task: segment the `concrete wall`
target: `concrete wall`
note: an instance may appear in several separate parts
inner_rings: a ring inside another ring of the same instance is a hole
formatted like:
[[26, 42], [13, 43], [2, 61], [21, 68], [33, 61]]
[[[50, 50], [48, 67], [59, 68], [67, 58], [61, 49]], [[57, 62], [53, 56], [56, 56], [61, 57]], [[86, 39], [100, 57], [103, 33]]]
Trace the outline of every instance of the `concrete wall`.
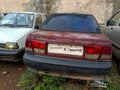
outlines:
[[0, 12], [6, 12], [19, 11], [25, 11], [26, 8], [23, 6], [24, 4], [29, 3], [29, 0], [0, 0]]
[[75, 12], [84, 13], [93, 14], [95, 16], [99, 23], [105, 23], [108, 18], [116, 11], [120, 9], [120, 0], [54, 0], [54, 5], [52, 7], [52, 12]]
[[[51, 13], [60, 12], [71, 12], [86, 13], [93, 14], [95, 16], [99, 23], [105, 23], [108, 18], [116, 11], [120, 9], [120, 0], [0, 0], [0, 12], [4, 12], [19, 11], [30, 11], [43, 12], [47, 13], [46, 9], [51, 11]], [[51, 5], [47, 5], [50, 7], [47, 7], [46, 3]], [[49, 3], [46, 2], [51, 2]]]
[[0, 0], [0, 12], [12, 12], [16, 11], [14, 12], [19, 11], [26, 11], [41, 12], [46, 12], [46, 7], [45, 9], [46, 5], [45, 4], [47, 0]]

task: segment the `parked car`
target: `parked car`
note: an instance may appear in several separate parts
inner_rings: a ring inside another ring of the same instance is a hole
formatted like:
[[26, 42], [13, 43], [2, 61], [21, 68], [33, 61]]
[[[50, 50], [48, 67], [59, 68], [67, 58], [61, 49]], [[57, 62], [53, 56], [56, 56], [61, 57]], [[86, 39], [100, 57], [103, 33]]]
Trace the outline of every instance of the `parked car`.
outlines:
[[105, 27], [102, 28], [103, 32], [110, 40], [112, 44], [112, 50], [114, 55], [119, 59], [120, 59], [120, 11], [117, 12], [113, 15], [112, 16], [108, 21]]
[[85, 14], [65, 13], [56, 13], [58, 14], [53, 14], [48, 17], [43, 24], [40, 30], [30, 33], [27, 37], [25, 47], [25, 53], [23, 59], [25, 64], [28, 68], [28, 70], [35, 73], [44, 74], [50, 75], [63, 77], [80, 79], [91, 80], [102, 80], [105, 75], [110, 71], [112, 65], [111, 62], [111, 58], [112, 54], [111, 49], [111, 44], [109, 40], [105, 35], [101, 33], [99, 26], [93, 15]]
[[45, 14], [41, 13], [29, 12], [22, 12], [18, 13], [14, 12], [16, 13], [8, 13], [5, 17], [1, 19], [0, 24], [0, 60], [9, 61], [19, 61], [21, 57], [22, 57], [24, 53], [25, 43], [26, 38], [28, 33], [35, 31], [40, 28], [41, 25], [46, 18]]

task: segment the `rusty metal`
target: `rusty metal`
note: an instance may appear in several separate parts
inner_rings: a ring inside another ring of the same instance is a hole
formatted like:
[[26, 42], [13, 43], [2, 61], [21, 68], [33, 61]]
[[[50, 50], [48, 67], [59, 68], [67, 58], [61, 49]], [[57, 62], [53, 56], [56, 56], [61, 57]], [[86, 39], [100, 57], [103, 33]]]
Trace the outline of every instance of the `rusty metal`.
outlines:
[[102, 76], [98, 75], [100, 76], [90, 75], [92, 76], [88, 75], [79, 75], [73, 74], [61, 73], [53, 72], [45, 71], [41, 71], [41, 70], [37, 73], [42, 74], [54, 76], [68, 78], [76, 79], [87, 80], [103, 80], [104, 78], [104, 76], [100, 75]]
[[104, 87], [100, 87], [96, 85], [97, 86], [92, 85], [91, 81], [98, 80], [103, 80], [104, 78], [104, 76], [96, 76], [90, 75], [92, 76], [88, 75], [77, 75], [73, 74], [61, 73], [54, 72], [44, 71], [41, 70], [37, 73], [41, 74], [54, 76], [68, 78], [75, 79], [79, 79], [85, 81], [84, 86], [83, 84], [82, 90], [93, 90], [90, 88], [100, 88], [104, 90], [106, 90], [106, 88]]
[[82, 75], [84, 76], [80, 75], [66, 74], [53, 72], [43, 71], [39, 71], [39, 74], [49, 75], [54, 76], [68, 78], [75, 79], [79, 79], [83, 81], [86, 81], [84, 82], [86, 83], [82, 84], [82, 88], [79, 90], [95, 90], [95, 87], [97, 89], [98, 88], [103, 90], [107, 90], [106, 89], [105, 87], [101, 87], [97, 85], [94, 85], [90, 82], [96, 80], [101, 80], [105, 77], [103, 76], [92, 76]]

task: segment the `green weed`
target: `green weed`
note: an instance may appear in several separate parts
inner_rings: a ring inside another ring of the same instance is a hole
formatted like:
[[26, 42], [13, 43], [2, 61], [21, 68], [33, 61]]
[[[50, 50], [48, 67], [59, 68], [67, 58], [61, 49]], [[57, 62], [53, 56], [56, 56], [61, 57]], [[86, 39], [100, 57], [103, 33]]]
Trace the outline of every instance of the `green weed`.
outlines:
[[36, 86], [39, 81], [38, 76], [37, 75], [30, 72], [25, 72], [27, 73], [23, 74], [20, 80], [17, 85], [17, 86], [22, 88], [22, 90], [33, 90]]
[[42, 76], [42, 82], [39, 86], [34, 89], [35, 90], [65, 90], [60, 86], [63, 86], [65, 84], [65, 80], [66, 79], [57, 77], [49, 76], [44, 76], [46, 75]]
[[[43, 76], [35, 74], [34, 74], [30, 72], [25, 72], [27, 73], [23, 74], [19, 82], [18, 82], [17, 86], [22, 87], [22, 90], [70, 90], [70, 89], [68, 89], [69, 88], [70, 88], [68, 84], [68, 86], [68, 88], [67, 88], [66, 87], [67, 83], [66, 85], [67, 82], [65, 78], [51, 76], [41, 75]], [[117, 71], [116, 68], [113, 67], [110, 72], [106, 77], [104, 80], [104, 81], [107, 85], [107, 90], [119, 90], [120, 88], [120, 76], [119, 76]], [[74, 84], [73, 88], [74, 86], [76, 89], [76, 85], [78, 84]], [[98, 89], [96, 90], [100, 90], [102, 89]], [[73, 90], [75, 89], [71, 89], [71, 90]]]
[[116, 68], [114, 67], [113, 67], [110, 72], [106, 77], [104, 81], [106, 82], [107, 86], [107, 90], [119, 90], [120, 88], [120, 76], [119, 76]]

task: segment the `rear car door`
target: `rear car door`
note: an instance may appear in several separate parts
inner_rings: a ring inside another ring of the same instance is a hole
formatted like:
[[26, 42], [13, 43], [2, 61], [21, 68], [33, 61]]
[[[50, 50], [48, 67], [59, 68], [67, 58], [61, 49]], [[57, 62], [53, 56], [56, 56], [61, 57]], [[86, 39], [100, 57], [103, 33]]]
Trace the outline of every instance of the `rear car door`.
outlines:
[[119, 12], [114, 15], [113, 16], [107, 23], [107, 25], [104, 29], [103, 32], [106, 33], [104, 34], [108, 36], [111, 41], [113, 45], [120, 48], [120, 12]]

